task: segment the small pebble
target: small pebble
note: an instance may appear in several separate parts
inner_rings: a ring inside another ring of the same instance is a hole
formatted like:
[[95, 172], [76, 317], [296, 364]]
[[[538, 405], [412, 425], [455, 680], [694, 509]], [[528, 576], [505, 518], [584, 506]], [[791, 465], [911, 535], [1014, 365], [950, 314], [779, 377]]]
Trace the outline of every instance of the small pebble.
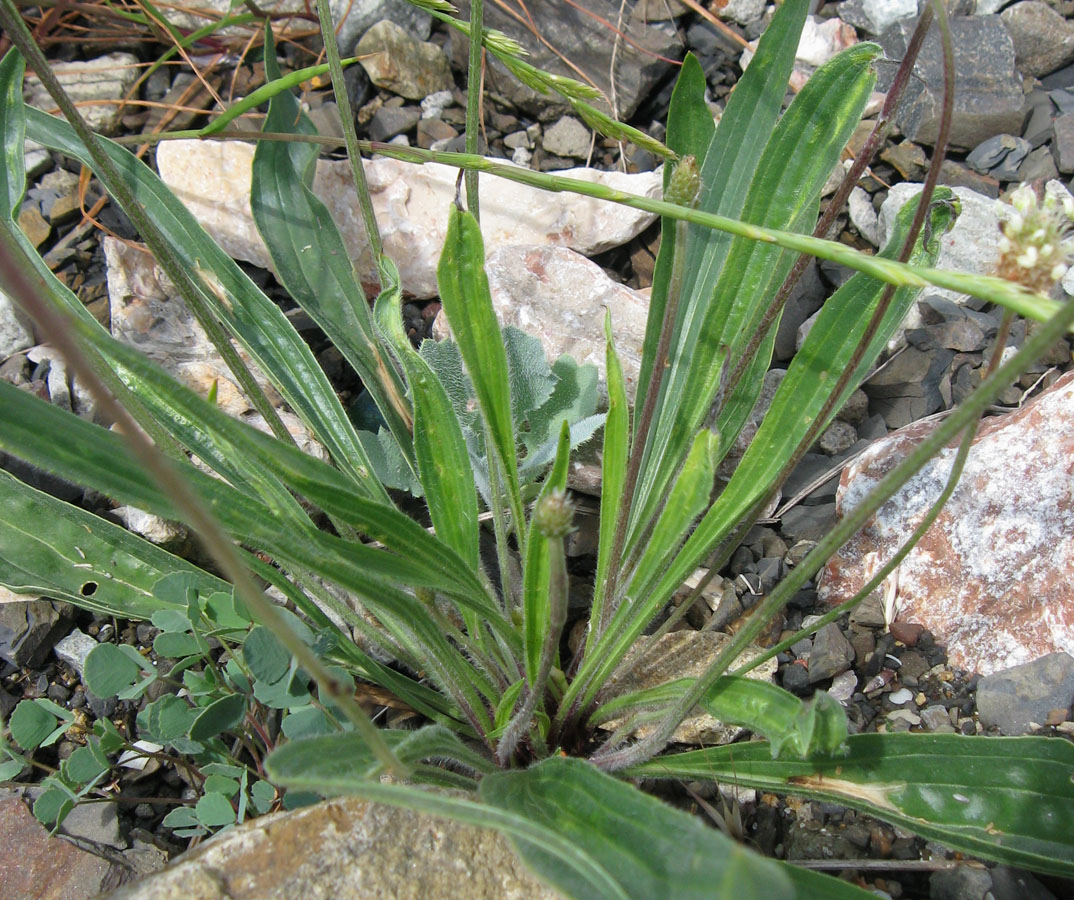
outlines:
[[902, 705], [911, 701], [914, 698], [912, 692], [905, 688], [902, 688], [889, 695], [889, 700], [896, 705]]
[[812, 689], [809, 680], [809, 673], [805, 666], [797, 663], [789, 666], [783, 671], [783, 687], [790, 692], [800, 696], [806, 696], [812, 693]]

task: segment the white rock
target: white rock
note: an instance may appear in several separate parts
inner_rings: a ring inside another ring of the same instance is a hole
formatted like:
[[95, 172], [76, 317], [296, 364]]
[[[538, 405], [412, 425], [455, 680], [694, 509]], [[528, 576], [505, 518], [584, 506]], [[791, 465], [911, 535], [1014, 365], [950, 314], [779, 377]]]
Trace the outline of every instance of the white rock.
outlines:
[[[952, 187], [961, 204], [961, 212], [953, 228], [941, 240], [941, 247], [935, 268], [953, 269], [970, 274], [994, 275], [999, 259], [998, 239], [1000, 235], [999, 223], [1013, 212], [1013, 207], [964, 187]], [[880, 247], [887, 242], [895, 217], [902, 205], [921, 192], [921, 184], [901, 183], [892, 188], [879, 213], [878, 226]], [[904, 330], [918, 327], [923, 323], [916, 304], [888, 345], [893, 346], [899, 342]], [[930, 287], [924, 292], [931, 296], [941, 296], [961, 306], [969, 300], [969, 296], [949, 290]]]
[[[597, 367], [603, 383], [605, 372], [604, 315], [607, 308], [611, 313], [613, 336], [623, 369], [629, 396], [633, 399], [640, 367], [641, 353], [649, 302], [642, 294], [612, 280], [593, 262], [567, 248], [546, 246], [528, 247], [506, 246], [493, 251], [487, 258], [487, 270], [493, 303], [501, 324], [514, 326], [540, 339], [550, 363], [565, 353], [581, 364], [590, 363]], [[443, 338], [449, 333], [444, 318], [439, 316], [434, 325], [434, 337]]]
[[913, 694], [908, 688], [902, 688], [888, 695], [890, 702], [896, 705], [902, 705], [910, 702], [913, 698]]
[[16, 353], [34, 345], [34, 338], [30, 319], [7, 295], [0, 291], [0, 359], [6, 358]]
[[858, 230], [860, 234], [874, 246], [879, 246], [878, 221], [878, 215], [869, 194], [859, 187], [854, 187], [848, 199], [848, 209], [851, 221]]
[[427, 119], [436, 117], [445, 109], [451, 106], [454, 101], [452, 92], [447, 90], [443, 90], [431, 94], [422, 99], [420, 104], [422, 111], [422, 118]]
[[49, 394], [49, 400], [52, 404], [67, 410], [72, 410], [72, 398], [66, 362], [54, 349], [47, 345], [40, 345], [31, 349], [25, 356], [34, 364], [48, 363], [48, 370], [45, 379]]
[[748, 25], [760, 19], [764, 13], [766, 0], [727, 0], [726, 4], [713, 4], [713, 10], [721, 19], [733, 21], [743, 25]]
[[[809, 67], [818, 67], [848, 47], [858, 43], [856, 30], [852, 26], [837, 18], [821, 20], [811, 14], [806, 20], [796, 53], [796, 62]], [[740, 66], [744, 70], [752, 60], [758, 42], [754, 41], [740, 55]], [[797, 66], [792, 80], [795, 90], [799, 90], [808, 79], [808, 75]]]
[[[124, 97], [139, 75], [139, 60], [131, 53], [112, 53], [93, 60], [54, 63], [52, 70], [92, 130], [106, 132], [112, 131], [118, 122], [119, 103], [98, 103], [92, 101], [117, 101]], [[28, 104], [48, 112], [56, 111], [55, 103], [46, 89], [35, 75], [27, 73], [23, 93], [24, 99]]]
[[[487, 253], [504, 244], [547, 244], [567, 246], [585, 255], [594, 255], [631, 240], [656, 218], [651, 214], [573, 194], [547, 192], [484, 174], [480, 177], [482, 229]], [[386, 253], [399, 268], [404, 291], [417, 298], [437, 296], [436, 267], [446, 232], [448, 210], [455, 194], [457, 169], [436, 164], [418, 166], [382, 157], [363, 163]], [[253, 145], [236, 142], [171, 141], [157, 149], [157, 164], [162, 178], [229, 255], [271, 269], [269, 254], [253, 223], [249, 204]], [[347, 162], [320, 161], [316, 168], [314, 191], [326, 204], [342, 234], [359, 276], [368, 291], [375, 290], [375, 274]], [[578, 168], [558, 174], [652, 197], [661, 195], [661, 171], [632, 174]]]
[[161, 517], [130, 506], [122, 506], [115, 509], [115, 513], [129, 530], [158, 545], [166, 545], [180, 543], [186, 539], [188, 532], [182, 525], [165, 519]]
[[812, 15], [807, 17], [796, 54], [796, 59], [813, 66], [821, 66], [843, 50], [857, 42], [857, 35], [854, 27], [836, 18], [821, 20]]
[[[148, 253], [111, 238], [105, 238], [104, 244], [109, 292], [112, 332], [115, 337], [137, 348], [188, 387], [206, 397], [215, 382], [217, 386], [217, 405], [226, 412], [267, 433], [271, 431], [259, 414], [255, 413], [234, 380], [232, 374], [182, 300]], [[297, 416], [285, 410], [279, 410], [280, 418], [302, 450], [325, 459], [325, 451], [311, 437]], [[274, 406], [279, 407], [282, 402], [276, 391], [243, 350], [239, 353]]]
[[67, 664], [77, 671], [80, 676], [84, 676], [84, 669], [85, 661], [91, 650], [98, 645], [94, 639], [76, 628], [73, 632], [56, 643], [54, 653], [60, 661]]
[[901, 19], [916, 16], [918, 12], [917, 0], [864, 0], [861, 11], [869, 25], [869, 31], [875, 35], [880, 35], [890, 24]]

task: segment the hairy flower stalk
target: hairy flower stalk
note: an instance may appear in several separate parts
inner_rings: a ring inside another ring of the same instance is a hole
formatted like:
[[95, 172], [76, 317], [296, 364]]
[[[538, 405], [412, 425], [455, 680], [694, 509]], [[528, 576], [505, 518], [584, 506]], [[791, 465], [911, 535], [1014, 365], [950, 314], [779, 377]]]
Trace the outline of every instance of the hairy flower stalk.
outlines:
[[522, 736], [530, 730], [534, 714], [544, 695], [555, 660], [562, 633], [566, 623], [568, 606], [568, 576], [566, 566], [565, 538], [573, 531], [574, 508], [562, 490], [553, 490], [538, 500], [534, 513], [533, 523], [537, 538], [545, 538], [548, 543], [549, 567], [549, 620], [537, 673], [527, 693], [522, 707], [506, 728], [497, 749], [497, 760], [504, 766], [513, 755]]

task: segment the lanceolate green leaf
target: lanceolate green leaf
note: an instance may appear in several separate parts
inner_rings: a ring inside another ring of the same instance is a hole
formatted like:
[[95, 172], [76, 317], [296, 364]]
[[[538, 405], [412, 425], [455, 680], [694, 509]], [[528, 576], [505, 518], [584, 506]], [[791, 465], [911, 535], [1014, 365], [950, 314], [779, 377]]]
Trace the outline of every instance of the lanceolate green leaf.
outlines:
[[155, 583], [164, 576], [176, 572], [188, 573], [205, 594], [231, 590], [227, 583], [115, 525], [25, 485], [6, 472], [0, 470], [0, 584], [17, 593], [49, 596], [69, 601], [102, 614], [142, 619], [169, 605], [152, 593]]
[[[365, 453], [336, 395], [308, 347], [276, 305], [266, 297], [216, 243], [212, 241], [181, 202], [176, 199], [148, 167], [122, 147], [101, 138], [102, 145], [141, 204], [146, 208], [191, 273], [195, 273], [202, 297], [246, 349], [289, 404], [327, 448], [338, 465], [352, 476], [361, 490], [386, 500], [386, 493], [361, 462]], [[26, 111], [27, 136], [92, 168], [92, 160], [68, 124], [28, 106]]]
[[[267, 770], [282, 783], [293, 784], [302, 779], [305, 787], [313, 783], [320, 785], [318, 789], [328, 791], [345, 791], [348, 783], [376, 775], [381, 766], [358, 734], [350, 733], [336, 733], [293, 741], [273, 752], [266, 761]], [[476, 772], [486, 773], [495, 770], [492, 762], [465, 744], [456, 734], [442, 726], [425, 726], [417, 731], [382, 730], [385, 740], [401, 760], [408, 764], [429, 760], [451, 759]]]
[[502, 335], [493, 309], [487, 277], [484, 270], [484, 247], [479, 225], [472, 215], [452, 205], [449, 212], [448, 230], [437, 271], [443, 306], [475, 391], [486, 426], [486, 439], [499, 460], [507, 480], [506, 489], [516, 532], [520, 543], [524, 541], [522, 508], [509, 385], [508, 365]]
[[[452, 551], [396, 510], [353, 496], [355, 507], [347, 521], [359, 530], [379, 532], [395, 544], [396, 538], [417, 551], [435, 554], [426, 566], [414, 566], [408, 558], [320, 532], [311, 526], [298, 532], [287, 523], [275, 522], [264, 504], [190, 466], [187, 477], [233, 535], [274, 555], [277, 559], [304, 571], [309, 569], [352, 590], [375, 606], [393, 602], [401, 612], [417, 602], [391, 585], [401, 584], [440, 590], [479, 611], [493, 627], [507, 628], [474, 574], [460, 580], [443, 572], [443, 564], [457, 558]], [[16, 455], [34, 460], [37, 465], [125, 502], [167, 518], [176, 518], [174, 508], [131, 458], [121, 438], [0, 381], [0, 447]]]
[[1074, 870], [1074, 746], [1063, 740], [1040, 738], [983, 738], [938, 734], [862, 734], [849, 737], [847, 755], [803, 761], [773, 760], [765, 743], [740, 744], [658, 758], [629, 770], [633, 776], [716, 779], [769, 791], [788, 792], [847, 805], [964, 852], [1011, 865], [1070, 878]]
[[[606, 311], [605, 322], [606, 356], [606, 374], [609, 400], [604, 432], [597, 564], [590, 621], [593, 625], [601, 622], [606, 583], [616, 524], [616, 517], [624, 489], [630, 445], [630, 410], [622, 367], [612, 339], [610, 311]], [[586, 652], [597, 635], [597, 628], [591, 627], [587, 636]]]
[[[745, 727], [768, 740], [773, 757], [802, 759], [822, 755], [840, 755], [847, 736], [847, 717], [838, 702], [824, 692], [818, 692], [810, 701], [804, 701], [771, 683], [759, 679], [736, 676], [722, 676], [700, 701], [699, 706], [720, 721]], [[597, 725], [621, 717], [626, 712], [644, 711], [649, 721], [656, 717], [694, 682], [684, 677], [659, 686], [621, 695], [601, 704], [590, 718], [590, 724]]]
[[[793, 361], [755, 437], [727, 487], [707, 513], [658, 587], [651, 593], [645, 585], [632, 586], [632, 590], [667, 597], [716, 543], [770, 490], [773, 479], [818, 416], [841, 373], [848, 364], [884, 291], [882, 284], [862, 274], [855, 275], [826, 302], [805, 343]], [[916, 288], [898, 288], [884, 317], [840, 401], [829, 415], [830, 419], [868, 371], [918, 295]], [[933, 263], [939, 251], [939, 239], [953, 224], [949, 189], [939, 188], [930, 215], [931, 244], [919, 243], [911, 258], [917, 264]], [[898, 215], [892, 236], [880, 256], [897, 257], [907, 236], [917, 203], [917, 199], [909, 201]]]
[[[480, 795], [489, 805], [518, 814], [566, 838], [613, 876], [622, 896], [650, 900], [657, 898], [732, 900], [794, 898], [792, 884], [776, 864], [748, 851], [693, 817], [670, 807], [578, 759], [552, 757], [528, 769], [486, 776], [480, 784]], [[512, 836], [521, 856], [538, 874], [568, 896], [580, 898], [600, 896], [587, 892], [587, 885], [544, 848]]]
[[402, 327], [401, 292], [397, 271], [393, 263], [385, 258], [381, 266], [383, 288], [376, 305], [377, 318], [385, 335], [390, 341], [406, 373], [414, 410], [414, 448], [417, 465], [433, 525], [439, 538], [456, 551], [472, 573], [479, 570], [479, 529], [477, 491], [466, 443], [448, 394], [431, 367], [413, 348]]
[[[707, 85], [703, 69], [695, 56], [689, 52], [682, 64], [672, 95], [668, 114], [667, 131], [668, 147], [681, 157], [693, 155], [699, 166], [703, 165], [715, 128], [713, 117], [705, 100]], [[662, 218], [660, 247], [654, 272], [642, 359], [638, 381], [638, 395], [643, 396], [651, 376], [661, 324], [668, 299], [667, 294], [675, 243], [676, 221]], [[674, 166], [666, 163], [663, 174], [663, 189], [666, 194]]]
[[[690, 326], [681, 332], [665, 383], [659, 415], [650, 436], [628, 546], [639, 538], [641, 529], [650, 521], [697, 430], [708, 415], [722, 379], [718, 361], [727, 347], [730, 366], [736, 364], [756, 325], [791, 266], [794, 256], [772, 245], [738, 238], [731, 241], [714, 285], [701, 280], [682, 287]], [[811, 231], [815, 223], [818, 198], [856, 124], [876, 78], [872, 63], [880, 49], [874, 44], [859, 44], [822, 66], [799, 93], [767, 142], [740, 213], [744, 221], [795, 231]], [[761, 390], [757, 379], [750, 383], [740, 382], [740, 390], [724, 408], [716, 426], [728, 448]], [[688, 250], [686, 270], [691, 273], [691, 257]], [[765, 349], [770, 351], [772, 336]]]
[[715, 467], [720, 449], [720, 436], [703, 428], [696, 436], [687, 458], [676, 479], [663, 510], [645, 543], [645, 547], [637, 566], [635, 577], [644, 582], [655, 573], [663, 570], [698, 516], [707, 508], [712, 493], [715, 476]]
[[[278, 277], [293, 299], [313, 318], [360, 376], [366, 389], [370, 392], [406, 458], [413, 464], [411, 437], [412, 418], [400, 378], [375, 333], [365, 295], [339, 232], [326, 207], [314, 194], [310, 186], [318, 145], [293, 142], [262, 141], [257, 144], [252, 168], [251, 207], [256, 224], [269, 249]], [[273, 97], [263, 127], [264, 131], [315, 135], [316, 129], [302, 112], [298, 100], [288, 91]], [[266, 76], [274, 80], [280, 76], [271, 37], [271, 29], [266, 29]]]

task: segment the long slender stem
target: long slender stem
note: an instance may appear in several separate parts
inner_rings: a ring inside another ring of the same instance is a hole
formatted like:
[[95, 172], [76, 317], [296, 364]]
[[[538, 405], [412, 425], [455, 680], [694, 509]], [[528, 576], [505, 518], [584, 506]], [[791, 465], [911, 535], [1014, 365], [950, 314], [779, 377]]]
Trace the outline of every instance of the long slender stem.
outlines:
[[354, 116], [346, 86], [328, 0], [317, 0], [317, 9], [327, 61], [329, 65], [335, 100], [339, 111], [345, 144], [357, 193], [359, 207], [366, 233], [374, 259], [379, 259], [383, 252], [382, 243], [364, 171], [359, 143], [354, 124]]
[[[358, 141], [362, 151], [418, 164], [437, 163], [463, 169], [472, 169], [546, 191], [575, 193], [705, 227], [829, 260], [897, 286], [922, 287], [933, 286], [956, 291], [1010, 308], [1021, 315], [1041, 322], [1053, 317], [1060, 307], [1059, 302], [1002, 278], [905, 264], [895, 260], [863, 253], [839, 242], [750, 224], [704, 211], [611, 188], [605, 185], [494, 162], [483, 157], [373, 142]], [[211, 139], [304, 140], [329, 146], [339, 146], [339, 138], [226, 131], [203, 137]], [[204, 136], [199, 130], [160, 135], [140, 135], [117, 143], [137, 143], [176, 139], [197, 139]]]
[[277, 438], [293, 444], [294, 438], [283, 424], [278, 414], [232, 345], [229, 336], [203, 300], [202, 289], [175, 256], [164, 237], [142, 205], [136, 200], [97, 138], [68, 97], [11, 1], [3, 0], [0, 4], [0, 25], [39, 78], [94, 160], [97, 174], [106, 188], [118, 201], [166, 274], [183, 298], [254, 407], [264, 418]]
[[[465, 148], [468, 154], [478, 154], [481, 125], [481, 118], [483, 87], [483, 0], [471, 0], [470, 11], [469, 48]], [[466, 170], [465, 183], [468, 209], [479, 222], [479, 176], [476, 170]]]

